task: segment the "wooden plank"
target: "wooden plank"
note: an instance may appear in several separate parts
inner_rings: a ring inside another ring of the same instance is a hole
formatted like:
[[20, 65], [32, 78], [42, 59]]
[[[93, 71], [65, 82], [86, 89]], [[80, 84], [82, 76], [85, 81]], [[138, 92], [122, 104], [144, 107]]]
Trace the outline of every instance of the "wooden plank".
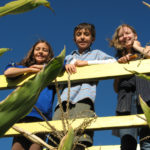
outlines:
[[[77, 69], [77, 73], [72, 75], [71, 76], [71, 81], [74, 82], [80, 82], [93, 80], [108, 79], [113, 78], [118, 76], [122, 76], [131, 75], [131, 73], [124, 69], [133, 70], [142, 73], [150, 73], [150, 59], [144, 59], [146, 60], [142, 60], [132, 61], [126, 64], [120, 64], [116, 62], [114, 63], [106, 64], [90, 65], [92, 66], [78, 67]], [[13, 88], [21, 85], [30, 78], [34, 76], [34, 75], [31, 76], [27, 75], [23, 76], [23, 77], [16, 80], [15, 81], [7, 80], [6, 79], [3, 75], [0, 75], [0, 89]], [[57, 78], [57, 81], [60, 83], [66, 83], [68, 79], [68, 76], [66, 72], [65, 72], [63, 76]]]
[[[120, 145], [104, 145], [100, 146], [95, 146], [89, 147], [85, 150], [120, 150]], [[137, 148], [137, 150], [140, 150], [140, 146], [138, 143]]]
[[[87, 128], [89, 130], [106, 130], [118, 128], [128, 128], [135, 127], [146, 126], [147, 124], [148, 123], [144, 120], [140, 118], [142, 117], [145, 118], [143, 114], [142, 114], [138, 116], [136, 115], [121, 116], [103, 117], [99, 117], [94, 120], [93, 121]], [[47, 125], [45, 122], [39, 122], [35, 123], [36, 122], [32, 123], [16, 123], [15, 125], [28, 131], [32, 133], [43, 133], [52, 132], [52, 131]], [[62, 124], [60, 120], [56, 120], [58, 121], [50, 121], [50, 124], [54, 126], [58, 131], [62, 131], [63, 129]], [[71, 124], [73, 128], [76, 128], [80, 126], [85, 120], [85, 118], [81, 118], [83, 119], [77, 119]], [[8, 130], [4, 136], [12, 136], [20, 134], [14, 130], [12, 128]]]
[[95, 146], [89, 147], [85, 150], [120, 150], [120, 145], [105, 145], [101, 146]]
[[[85, 149], [86, 150], [120, 150], [120, 145], [103, 145], [99, 146], [92, 146]], [[140, 150], [140, 147], [138, 143], [137, 148], [137, 150]], [[46, 148], [42, 149], [45, 150], [46, 150]]]

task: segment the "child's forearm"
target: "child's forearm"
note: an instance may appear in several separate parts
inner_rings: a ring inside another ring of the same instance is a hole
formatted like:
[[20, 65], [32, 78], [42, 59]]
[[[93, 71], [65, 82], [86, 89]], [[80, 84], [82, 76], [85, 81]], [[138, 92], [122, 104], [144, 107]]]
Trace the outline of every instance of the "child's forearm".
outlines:
[[19, 68], [11, 67], [13, 68], [8, 68], [4, 73], [5, 76], [8, 77], [16, 77], [25, 73], [31, 72], [29, 71], [32, 69], [28, 68]]
[[138, 51], [142, 54], [147, 58], [150, 58], [150, 46], [145, 46], [147, 47], [138, 47], [137, 50]]
[[134, 41], [133, 46], [134, 49], [144, 55], [144, 56], [149, 58], [150, 56], [150, 46], [142, 47], [139, 41]]
[[116, 62], [116, 59], [115, 59], [111, 58], [113, 59], [99, 60], [92, 60], [86, 61], [73, 59], [70, 63], [70, 64], [74, 64], [75, 66], [80, 67], [90, 65], [99, 64], [103, 64]]
[[116, 62], [116, 59], [107, 59], [105, 60], [95, 60], [87, 61], [88, 63], [88, 65], [99, 64], [103, 64]]

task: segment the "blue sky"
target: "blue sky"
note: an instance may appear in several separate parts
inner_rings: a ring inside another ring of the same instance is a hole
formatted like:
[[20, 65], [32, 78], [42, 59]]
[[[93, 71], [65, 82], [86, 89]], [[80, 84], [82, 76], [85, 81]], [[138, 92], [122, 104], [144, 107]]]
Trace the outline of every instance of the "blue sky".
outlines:
[[[68, 54], [77, 47], [73, 41], [73, 30], [76, 25], [82, 22], [88, 22], [94, 24], [96, 28], [96, 40], [92, 47], [94, 49], [100, 49], [109, 54], [113, 56], [115, 55], [114, 49], [109, 47], [107, 40], [107, 38], [111, 38], [114, 31], [119, 24], [126, 23], [132, 25], [136, 30], [138, 34], [138, 38], [142, 45], [144, 45], [150, 41], [150, 8], [143, 5], [141, 0], [58, 0], [49, 0], [51, 3], [51, 5], [55, 11], [54, 15], [49, 9], [42, 6], [36, 9], [26, 13], [17, 15], [10, 15], [0, 18], [0, 47], [5, 47], [12, 48], [13, 50], [4, 54], [0, 60], [0, 74], [2, 74], [5, 67], [8, 63], [12, 61], [17, 62], [21, 60], [26, 54], [30, 48], [38, 39], [42, 39], [46, 40], [50, 42], [56, 55], [58, 55], [66, 44], [67, 54]], [[101, 117], [104, 116], [115, 116], [115, 111], [117, 99], [116, 95], [113, 90], [113, 80], [106, 80], [104, 81], [100, 81], [97, 90], [96, 103], [95, 107], [97, 115]], [[120, 144], [119, 138], [112, 136], [110, 130], [106, 131], [96, 131], [94, 138], [94, 145], [107, 145]], [[7, 150], [11, 149], [11, 138], [0, 138], [0, 149], [4, 149]], [[0, 91], [0, 100], [2, 100], [8, 95], [9, 91], [2, 90], [4, 91]], [[0, 6], [2, 6], [11, 0], [4, 0], [0, 2]], [[149, 3], [149, 0], [144, 0]]]

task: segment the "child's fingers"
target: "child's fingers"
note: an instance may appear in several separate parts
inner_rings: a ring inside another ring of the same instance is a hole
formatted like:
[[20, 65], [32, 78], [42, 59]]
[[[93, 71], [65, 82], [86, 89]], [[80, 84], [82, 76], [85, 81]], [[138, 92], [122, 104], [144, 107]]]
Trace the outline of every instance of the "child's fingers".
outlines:
[[72, 74], [76, 73], [76, 69], [75, 65], [71, 64], [67, 64], [65, 67], [67, 72], [71, 74]]
[[45, 66], [41, 65], [35, 65], [37, 64], [30, 66], [30, 68], [44, 69], [42, 68]]
[[127, 56], [124, 56], [119, 59], [118, 60], [119, 63], [128, 63], [130, 59], [129, 55], [125, 55]]
[[33, 73], [39, 73], [37, 72], [41, 71], [41, 69], [35, 68], [30, 68], [29, 67], [28, 72]]

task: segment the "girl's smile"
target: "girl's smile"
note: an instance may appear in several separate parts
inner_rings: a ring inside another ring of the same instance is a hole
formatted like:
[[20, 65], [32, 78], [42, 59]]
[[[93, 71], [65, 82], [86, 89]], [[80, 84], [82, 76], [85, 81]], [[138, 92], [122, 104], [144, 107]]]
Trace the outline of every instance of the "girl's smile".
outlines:
[[133, 31], [129, 28], [125, 26], [123, 27], [119, 30], [118, 35], [119, 39], [118, 37], [120, 43], [126, 47], [127, 48], [131, 48], [132, 47], [135, 40], [137, 40], [137, 35], [133, 33]]
[[40, 43], [36, 45], [34, 51], [34, 57], [35, 59], [37, 64], [44, 64], [42, 63], [46, 62], [47, 58], [48, 60], [49, 52], [49, 48], [46, 43]]

